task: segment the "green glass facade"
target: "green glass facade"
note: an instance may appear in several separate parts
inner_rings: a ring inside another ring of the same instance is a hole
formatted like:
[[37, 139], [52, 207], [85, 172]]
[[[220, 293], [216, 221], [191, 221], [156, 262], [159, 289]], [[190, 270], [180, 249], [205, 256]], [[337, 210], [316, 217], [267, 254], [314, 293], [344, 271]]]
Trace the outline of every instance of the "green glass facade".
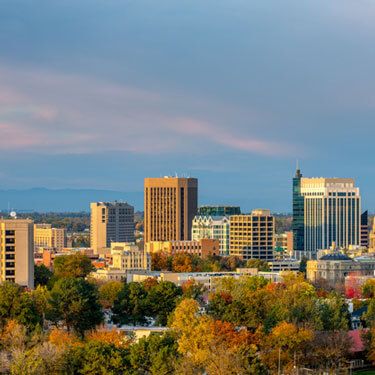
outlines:
[[293, 240], [293, 250], [297, 250], [304, 251], [304, 198], [301, 194], [301, 181], [302, 175], [299, 169], [297, 168], [295, 176], [293, 179], [293, 218], [292, 222]]
[[226, 216], [237, 215], [241, 214], [241, 211], [239, 206], [200, 206], [198, 210], [198, 215], [201, 216]]

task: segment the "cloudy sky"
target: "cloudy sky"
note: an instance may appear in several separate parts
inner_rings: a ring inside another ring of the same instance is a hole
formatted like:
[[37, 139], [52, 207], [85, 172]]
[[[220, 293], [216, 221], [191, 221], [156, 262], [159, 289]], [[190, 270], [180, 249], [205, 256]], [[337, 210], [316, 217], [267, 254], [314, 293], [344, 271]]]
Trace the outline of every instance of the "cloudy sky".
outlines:
[[200, 203], [238, 203], [246, 210], [256, 207], [265, 207], [277, 211], [291, 211], [291, 181], [297, 158], [305, 176], [354, 177], [361, 189], [365, 208], [375, 211], [375, 157], [375, 2], [371, 0], [268, 0], [59, 0], [0, 0], [0, 189], [40, 187], [59, 188], [95, 188], [134, 192], [142, 190], [143, 177], [178, 173], [198, 177], [200, 185]]

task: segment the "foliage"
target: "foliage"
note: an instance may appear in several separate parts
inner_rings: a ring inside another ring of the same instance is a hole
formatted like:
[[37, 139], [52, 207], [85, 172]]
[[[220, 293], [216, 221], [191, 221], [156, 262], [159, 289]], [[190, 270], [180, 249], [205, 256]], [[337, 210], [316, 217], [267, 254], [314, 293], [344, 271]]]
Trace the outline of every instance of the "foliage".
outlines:
[[263, 260], [259, 259], [249, 259], [246, 264], [246, 267], [249, 268], [257, 268], [259, 272], [260, 271], [262, 272], [266, 272], [270, 271], [270, 268], [267, 262]]
[[108, 281], [99, 287], [99, 299], [102, 306], [106, 309], [112, 308], [116, 299], [117, 299], [123, 287], [123, 283], [119, 281]]
[[72, 278], [79, 277], [83, 278], [87, 276], [94, 269], [92, 265], [91, 261], [86, 255], [79, 253], [71, 255], [64, 255], [56, 257], [54, 261], [54, 273], [57, 278]]
[[44, 264], [40, 264], [42, 265], [35, 265], [34, 270], [34, 281], [35, 287], [39, 286], [46, 286], [52, 278], [53, 274]]
[[103, 321], [103, 314], [98, 300], [99, 298], [96, 286], [80, 278], [70, 278], [66, 279], [61, 279], [56, 282], [51, 292], [50, 302], [49, 319], [57, 324], [62, 320], [69, 331], [72, 330], [80, 336], [84, 335], [85, 331], [92, 329]]

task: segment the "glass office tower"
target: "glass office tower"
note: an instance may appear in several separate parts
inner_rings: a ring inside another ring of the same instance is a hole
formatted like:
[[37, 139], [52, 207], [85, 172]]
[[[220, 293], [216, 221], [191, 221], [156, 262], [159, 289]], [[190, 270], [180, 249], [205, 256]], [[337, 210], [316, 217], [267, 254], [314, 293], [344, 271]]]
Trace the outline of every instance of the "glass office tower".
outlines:
[[304, 198], [301, 193], [301, 180], [302, 176], [301, 172], [299, 168], [297, 168], [295, 176], [293, 179], [293, 218], [292, 222], [293, 240], [293, 251], [304, 251]]

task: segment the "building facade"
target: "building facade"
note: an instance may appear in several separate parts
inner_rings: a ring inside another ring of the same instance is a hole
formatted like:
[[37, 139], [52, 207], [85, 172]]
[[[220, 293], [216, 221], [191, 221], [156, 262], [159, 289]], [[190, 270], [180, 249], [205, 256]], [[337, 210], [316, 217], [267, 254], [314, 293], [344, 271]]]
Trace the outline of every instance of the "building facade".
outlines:
[[67, 241], [66, 232], [65, 228], [52, 228], [51, 224], [34, 224], [34, 245], [35, 249], [40, 248], [48, 248], [53, 249], [57, 251], [60, 251], [67, 246]]
[[137, 245], [132, 245], [125, 243], [112, 243], [111, 247], [112, 265], [111, 269], [128, 270], [151, 270], [151, 259], [150, 254], [143, 250], [140, 250]]
[[245, 260], [250, 259], [262, 259], [268, 261], [274, 260], [274, 254], [275, 218], [271, 215], [270, 210], [259, 209], [261, 210], [255, 210], [249, 215], [235, 215], [230, 217], [230, 255], [237, 256]]
[[292, 231], [288, 231], [283, 233], [277, 234], [275, 234], [275, 250], [276, 254], [274, 255], [283, 256], [287, 255], [292, 257], [293, 253], [293, 233]]
[[304, 198], [301, 193], [301, 184], [302, 174], [299, 168], [297, 168], [295, 176], [293, 179], [293, 217], [292, 221], [293, 241], [293, 251], [304, 251]]
[[237, 215], [241, 214], [241, 210], [239, 206], [209, 206], [205, 205], [207, 206], [199, 206], [197, 215], [200, 216], [226, 216]]
[[352, 245], [359, 246], [361, 239], [360, 233], [361, 229], [361, 200], [359, 188], [355, 187], [353, 179], [347, 178], [301, 178], [301, 193], [304, 198], [304, 255], [311, 259], [315, 258], [316, 254], [319, 249], [328, 249], [334, 242], [338, 248], [346, 248]]
[[184, 241], [191, 239], [191, 232], [192, 222], [197, 212], [198, 190], [198, 180], [195, 178], [189, 178], [169, 177], [167, 176], [163, 178], [145, 178], [144, 183], [144, 242], [157, 241]]
[[209, 256], [215, 256], [219, 255], [220, 249], [220, 244], [218, 240], [212, 239], [202, 239], [197, 241], [189, 240], [191, 241], [172, 241], [150, 242], [146, 243], [146, 251], [149, 253], [156, 253], [161, 252], [166, 253], [172, 255], [179, 253], [185, 253], [189, 254], [196, 255], [202, 258], [205, 258]]
[[10, 281], [29, 288], [34, 288], [34, 283], [34, 224], [32, 220], [28, 220], [12, 219], [6, 220], [0, 219], [0, 281]]
[[134, 232], [134, 207], [125, 202], [96, 202], [90, 204], [91, 212], [91, 216], [90, 237], [91, 247], [95, 253], [101, 253], [110, 247], [112, 242], [129, 242], [131, 243], [135, 241]]
[[220, 246], [220, 255], [225, 256], [229, 255], [230, 231], [230, 221], [228, 217], [212, 216], [196, 216], [193, 221], [192, 226], [192, 240], [197, 241], [206, 238], [219, 240]]
[[369, 246], [369, 238], [368, 215], [368, 211], [366, 211], [362, 213], [361, 218], [361, 232], [360, 245], [361, 247], [368, 248]]

